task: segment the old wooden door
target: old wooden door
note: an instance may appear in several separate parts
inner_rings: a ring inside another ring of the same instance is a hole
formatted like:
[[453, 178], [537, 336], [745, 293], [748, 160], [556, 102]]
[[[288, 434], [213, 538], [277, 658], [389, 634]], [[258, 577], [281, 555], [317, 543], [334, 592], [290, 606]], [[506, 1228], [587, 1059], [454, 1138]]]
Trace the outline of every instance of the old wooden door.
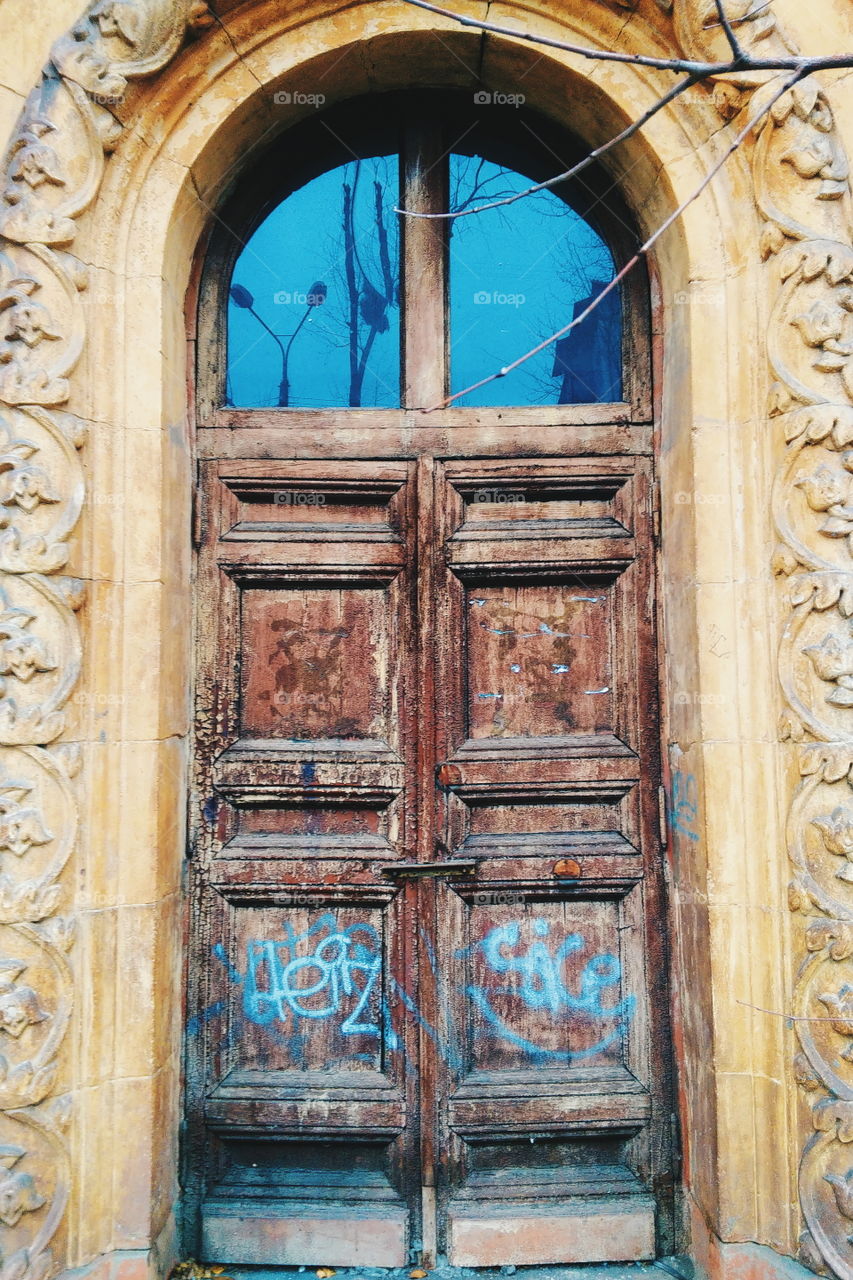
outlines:
[[[672, 1248], [673, 1134], [661, 865], [653, 555], [654, 489], [641, 308], [627, 298], [625, 398], [602, 404], [419, 410], [443, 399], [447, 382], [445, 225], [411, 220], [402, 249], [403, 408], [223, 408], [222, 347], [212, 325], [229, 274], [212, 248], [202, 300], [198, 441], [196, 770], [192, 801], [186, 1167], [190, 1248], [216, 1263], [397, 1266], [444, 1252], [458, 1266], [642, 1259]], [[404, 130], [401, 200], [411, 211], [445, 208], [447, 148], [439, 125]]]

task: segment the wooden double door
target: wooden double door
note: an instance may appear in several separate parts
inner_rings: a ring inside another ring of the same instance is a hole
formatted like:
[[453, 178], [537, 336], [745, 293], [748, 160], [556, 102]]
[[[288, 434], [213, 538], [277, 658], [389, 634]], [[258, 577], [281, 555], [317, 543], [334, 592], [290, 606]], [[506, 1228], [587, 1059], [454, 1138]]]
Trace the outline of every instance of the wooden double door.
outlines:
[[653, 554], [653, 481], [648, 427], [578, 425], [580, 411], [479, 411], [452, 430], [452, 412], [411, 430], [395, 412], [331, 445], [304, 430], [212, 428], [199, 434], [196, 767], [192, 801], [186, 1164], [190, 1249], [220, 1264], [400, 1265], [442, 1254], [462, 1266], [642, 1259], [672, 1250], [674, 1134], [660, 828]]

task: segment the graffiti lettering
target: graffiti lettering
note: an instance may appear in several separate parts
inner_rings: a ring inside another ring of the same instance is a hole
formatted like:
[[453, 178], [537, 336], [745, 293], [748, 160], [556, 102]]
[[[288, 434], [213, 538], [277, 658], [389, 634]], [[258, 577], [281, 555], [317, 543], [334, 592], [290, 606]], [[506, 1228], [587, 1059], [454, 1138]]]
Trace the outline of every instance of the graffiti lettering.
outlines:
[[[339, 930], [333, 914], [326, 914], [302, 934], [289, 936], [282, 940], [251, 941], [247, 945], [247, 968], [243, 996], [244, 1013], [248, 1019], [259, 1026], [299, 1019], [321, 1020], [344, 1014], [346, 1002], [353, 1003], [340, 1025], [341, 1034], [380, 1036], [382, 1028], [371, 1016], [371, 998], [376, 988], [382, 964], [380, 937], [374, 927], [365, 923], [356, 923]], [[313, 941], [313, 950], [304, 955], [304, 943]]]
[[[622, 975], [619, 957], [603, 951], [589, 956], [570, 987], [565, 975], [566, 961], [588, 946], [582, 933], [569, 933], [555, 946], [548, 921], [539, 917], [529, 921], [534, 940], [524, 944], [519, 920], [493, 927], [484, 938], [457, 953], [460, 957], [480, 956], [489, 975], [481, 985], [467, 984], [466, 993], [484, 1016], [486, 1025], [475, 1034], [496, 1035], [538, 1061], [570, 1063], [595, 1056], [619, 1040], [632, 1020], [636, 1002], [632, 994], [619, 999]], [[391, 1010], [382, 992], [382, 945], [378, 930], [362, 920], [340, 928], [333, 913], [326, 913], [299, 935], [286, 923], [282, 939], [251, 940], [246, 945], [246, 974], [233, 968], [221, 943], [213, 948], [233, 985], [242, 987], [243, 1014], [251, 1022], [295, 1041], [301, 1037], [303, 1024], [338, 1018], [341, 1035], [382, 1037], [388, 1050], [400, 1048], [400, 1040], [391, 1026]], [[505, 999], [500, 1014], [494, 1007], [496, 997], [512, 997], [528, 1009], [544, 1011], [570, 1025], [573, 1019], [608, 1024], [594, 1044], [573, 1050], [560, 1050], [538, 1045], [508, 1025]], [[415, 1000], [391, 977], [392, 996], [438, 1046], [455, 1070], [463, 1065], [456, 1047], [446, 1041], [454, 1022], [443, 983], [439, 982], [444, 1026], [442, 1032], [425, 1020]], [[218, 1001], [190, 1022], [191, 1033], [224, 1010], [225, 1002]], [[426, 957], [437, 977], [436, 961], [428, 940], [424, 938]]]
[[[569, 990], [564, 979], [564, 963], [569, 956], [584, 949], [586, 941], [582, 934], [570, 933], [555, 949], [549, 944], [550, 926], [546, 920], [538, 918], [531, 922], [536, 939], [520, 952], [521, 928], [517, 921], [494, 927], [483, 939], [466, 950], [479, 950], [488, 967], [493, 973], [511, 978], [505, 986], [468, 986], [467, 993], [499, 1036], [538, 1060], [569, 1063], [598, 1054], [620, 1038], [632, 1018], [636, 1001], [632, 994], [610, 1005], [603, 1004], [602, 995], [610, 989], [618, 993], [622, 974], [620, 960], [614, 955], [602, 952], [589, 958], [580, 974], [576, 993]], [[615, 1025], [592, 1046], [574, 1051], [555, 1050], [539, 1046], [512, 1030], [494, 1009], [492, 1002], [496, 994], [520, 999], [529, 1009], [546, 1010], [555, 1016], [566, 1013], [602, 1021], [615, 1021]]]

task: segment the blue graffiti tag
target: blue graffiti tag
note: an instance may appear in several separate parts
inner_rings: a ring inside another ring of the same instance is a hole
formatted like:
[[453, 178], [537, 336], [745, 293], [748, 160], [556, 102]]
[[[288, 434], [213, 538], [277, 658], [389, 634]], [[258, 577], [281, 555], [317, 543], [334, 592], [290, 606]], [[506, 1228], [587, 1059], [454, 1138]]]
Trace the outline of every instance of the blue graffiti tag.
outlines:
[[672, 776], [672, 791], [669, 815], [671, 826], [675, 832], [685, 836], [692, 841], [698, 842], [699, 836], [693, 827], [698, 817], [698, 786], [694, 775], [677, 770]]
[[[517, 921], [495, 927], [480, 941], [465, 949], [468, 953], [478, 948], [490, 970], [498, 975], [511, 975], [519, 980], [507, 985], [483, 987], [471, 984], [466, 992], [499, 1036], [538, 1060], [569, 1063], [598, 1054], [620, 1038], [633, 1017], [636, 1001], [632, 994], [611, 1005], [602, 1004], [602, 994], [609, 989], [618, 989], [622, 974], [620, 960], [612, 954], [601, 953], [590, 958], [580, 973], [577, 993], [568, 990], [563, 977], [564, 962], [570, 955], [583, 950], [587, 940], [579, 933], [570, 933], [554, 951], [548, 944], [550, 926], [546, 920], [538, 918], [531, 922], [536, 938], [520, 953], [521, 929]], [[490, 1001], [496, 994], [517, 997], [529, 1008], [547, 1010], [555, 1016], [566, 1012], [600, 1020], [616, 1020], [616, 1025], [591, 1047], [572, 1051], [563, 1051], [543, 1048], [513, 1031], [494, 1010]]]
[[[247, 970], [243, 993], [244, 1016], [259, 1026], [299, 1019], [323, 1020], [343, 1013], [344, 1000], [354, 999], [354, 1006], [340, 1024], [341, 1034], [381, 1036], [382, 1029], [369, 1015], [370, 1000], [382, 967], [381, 942], [375, 927], [361, 921], [338, 930], [334, 916], [328, 912], [302, 934], [297, 935], [287, 926], [285, 940], [250, 941], [247, 945]], [[300, 954], [306, 942], [314, 939], [319, 932], [325, 935], [313, 941], [313, 949], [307, 954]], [[363, 975], [360, 983], [355, 975]]]

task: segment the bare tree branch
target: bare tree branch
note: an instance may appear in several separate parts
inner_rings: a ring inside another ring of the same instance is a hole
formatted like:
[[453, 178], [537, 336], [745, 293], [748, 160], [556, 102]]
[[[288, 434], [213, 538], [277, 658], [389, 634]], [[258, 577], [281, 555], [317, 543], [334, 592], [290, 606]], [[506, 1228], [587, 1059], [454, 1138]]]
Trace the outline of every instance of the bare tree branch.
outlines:
[[396, 207], [395, 212], [412, 218], [433, 219], [455, 219], [511, 204], [516, 201], [550, 188], [576, 176], [620, 143], [634, 135], [659, 111], [670, 103], [686, 89], [697, 82], [696, 76], [689, 75], [674, 86], [650, 108], [617, 135], [591, 152], [575, 166], [549, 179], [506, 197], [468, 209], [436, 213], [416, 212]]
[[826, 1016], [807, 1016], [795, 1015], [762, 1007], [738, 998], [737, 1003], [747, 1008], [786, 1020], [791, 1023], [807, 1023], [838, 1022], [838, 1014]]
[[796, 70], [750, 119], [735, 137], [722, 155], [687, 198], [665, 219], [607, 285], [578, 316], [532, 348], [494, 373], [449, 396], [423, 411], [429, 413], [446, 407], [455, 401], [505, 376], [567, 334], [583, 322], [622, 281], [668, 229], [704, 191], [729, 158], [741, 145], [782, 96], [809, 72], [807, 68]]
[[405, 0], [410, 4], [475, 29], [573, 53], [594, 61], [613, 61], [691, 75], [700, 80], [715, 76], [727, 76], [745, 72], [766, 71], [788, 71], [798, 73], [798, 78], [815, 70], [853, 68], [853, 52], [816, 57], [756, 57], [745, 50], [742, 58], [712, 62], [676, 58], [666, 59], [646, 55], [588, 48], [547, 36], [465, 16], [425, 0]]
[[[755, 20], [757, 16], [770, 8], [775, 0], [764, 0], [763, 4], [749, 11], [740, 18], [729, 18], [729, 23], [733, 28]], [[723, 25], [719, 22], [705, 22], [705, 28], [706, 30]]]
[[733, 29], [725, 9], [725, 0], [715, 0], [717, 10], [720, 24], [723, 28], [734, 58], [738, 61], [742, 61], [746, 56], [746, 52], [741, 45]]
[[505, 35], [573, 53], [589, 59], [620, 62], [650, 66], [654, 68], [704, 76], [711, 74], [720, 64], [695, 62], [678, 59], [661, 59], [648, 56], [587, 48], [550, 37], [502, 26], [462, 15], [425, 0], [406, 0], [411, 4], [441, 16], [451, 18], [462, 25], [497, 34]]

